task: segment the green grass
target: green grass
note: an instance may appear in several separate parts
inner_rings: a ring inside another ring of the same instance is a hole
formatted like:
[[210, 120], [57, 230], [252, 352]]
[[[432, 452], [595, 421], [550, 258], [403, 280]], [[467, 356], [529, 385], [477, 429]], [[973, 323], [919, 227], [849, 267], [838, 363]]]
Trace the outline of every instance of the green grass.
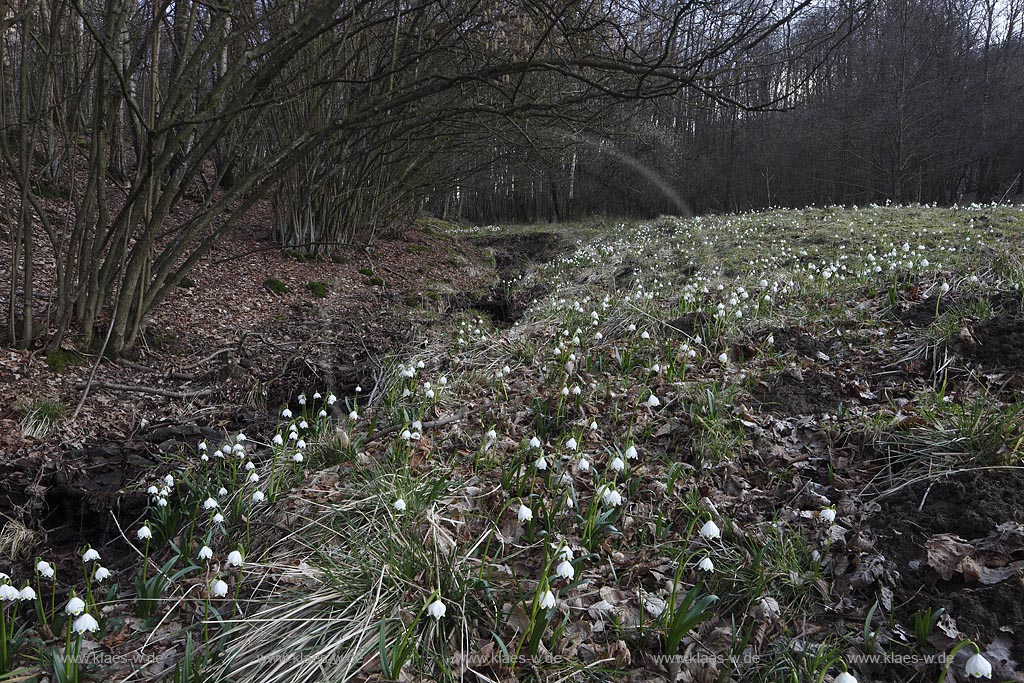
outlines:
[[290, 289], [284, 282], [275, 278], [267, 278], [263, 283], [263, 287], [270, 292], [274, 294], [280, 295], [289, 293]]
[[62, 372], [69, 367], [79, 366], [84, 364], [85, 360], [81, 355], [74, 351], [60, 348], [47, 352], [46, 359], [46, 364], [52, 371], [58, 373]]
[[325, 283], [317, 281], [311, 281], [306, 284], [307, 289], [315, 298], [325, 298], [327, 295], [328, 288]]

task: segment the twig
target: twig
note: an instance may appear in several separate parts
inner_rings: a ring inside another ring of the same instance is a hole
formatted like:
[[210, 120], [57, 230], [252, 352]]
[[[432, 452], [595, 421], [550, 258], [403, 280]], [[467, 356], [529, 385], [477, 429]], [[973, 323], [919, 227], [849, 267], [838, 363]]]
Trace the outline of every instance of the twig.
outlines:
[[[455, 422], [463, 420], [470, 415], [491, 405], [490, 400], [470, 410], [464, 412], [425, 422], [422, 423], [422, 431], [443, 426]], [[396, 433], [404, 425], [392, 425], [373, 434], [362, 442], [364, 444], [372, 442], [389, 435]]]
[[227, 347], [214, 352], [202, 359], [189, 365], [183, 366], [178, 369], [181, 371], [190, 370], [198, 367], [218, 356], [224, 353], [235, 351], [235, 347]]
[[[112, 383], [98, 382], [92, 382], [91, 387], [98, 389], [102, 389], [131, 392], [152, 394], [170, 398], [185, 399], [208, 395], [213, 392], [209, 389], [205, 389], [200, 391], [184, 392], [179, 392], [163, 389], [138, 385], [125, 385]], [[91, 383], [83, 382], [78, 382], [75, 388], [85, 388]]]

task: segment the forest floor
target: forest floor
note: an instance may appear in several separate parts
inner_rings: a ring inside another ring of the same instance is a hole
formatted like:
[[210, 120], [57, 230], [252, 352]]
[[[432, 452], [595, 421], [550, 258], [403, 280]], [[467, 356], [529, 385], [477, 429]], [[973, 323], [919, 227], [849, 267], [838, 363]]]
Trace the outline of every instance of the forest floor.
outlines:
[[[0, 373], [8, 402], [1, 417], [3, 548], [15, 586], [36, 586], [38, 609], [7, 610], [24, 627], [14, 661], [27, 681], [63, 662], [60, 612], [73, 589], [100, 621], [98, 633], [74, 638], [83, 680], [376, 681], [847, 681], [960, 681], [987, 662], [996, 680], [1024, 680], [1024, 270], [1024, 210], [1014, 207], [806, 209], [622, 224], [465, 228], [428, 223], [347, 263], [297, 263], [267, 249], [241, 259], [218, 260], [260, 247], [255, 239], [226, 244], [159, 313], [146, 347], [128, 363], [100, 363], [82, 412], [69, 420], [94, 361], [73, 350], [49, 359], [6, 350]], [[58, 567], [53, 588], [32, 569], [40, 557]], [[290, 293], [275, 295], [263, 288], [268, 276], [286, 283]], [[114, 574], [101, 588], [91, 576], [100, 561]], [[80, 555], [89, 545], [102, 555], [82, 571]], [[305, 287], [315, 280], [328, 286], [322, 300]], [[140, 387], [194, 396], [177, 398], [138, 391]]]

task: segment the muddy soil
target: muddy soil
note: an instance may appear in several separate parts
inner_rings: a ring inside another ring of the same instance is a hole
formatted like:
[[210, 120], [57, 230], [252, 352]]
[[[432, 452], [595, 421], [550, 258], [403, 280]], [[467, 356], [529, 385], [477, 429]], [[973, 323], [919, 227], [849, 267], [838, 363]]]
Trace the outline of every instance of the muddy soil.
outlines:
[[1007, 369], [1020, 370], [1024, 369], [1024, 315], [998, 315], [983, 321], [974, 326], [972, 336], [977, 344], [969, 356], [988, 369]]
[[811, 359], [817, 359], [819, 354], [830, 355], [833, 342], [839, 341], [834, 339], [821, 338], [794, 328], [777, 328], [764, 333], [762, 338], [767, 338], [769, 334], [773, 337], [775, 349], [780, 352], [793, 352], [801, 356]]
[[532, 265], [551, 261], [567, 252], [571, 248], [559, 234], [541, 231], [522, 234], [479, 238], [473, 241], [478, 246], [492, 250], [499, 277], [505, 281], [517, 277]]
[[944, 608], [962, 632], [986, 646], [999, 636], [1008, 637], [1014, 642], [1010, 652], [1018, 665], [1024, 665], [1024, 579], [1016, 577], [988, 586], [978, 584], [968, 585], [957, 575], [950, 581], [943, 580], [926, 562], [925, 542], [935, 534], [954, 534], [968, 541], [984, 538], [995, 532], [998, 525], [1008, 522], [1024, 523], [1024, 507], [1021, 503], [1021, 492], [1024, 488], [1024, 473], [1017, 471], [973, 471], [935, 482], [920, 482], [882, 500], [882, 511], [868, 522], [877, 538], [876, 547], [892, 565], [897, 581], [894, 602], [900, 622], [912, 626], [917, 610]]
[[756, 386], [752, 393], [756, 403], [762, 408], [775, 415], [782, 416], [815, 415], [826, 413], [835, 413], [840, 404], [851, 400], [845, 394], [842, 383], [835, 376], [814, 371], [806, 371], [801, 373], [783, 372]]

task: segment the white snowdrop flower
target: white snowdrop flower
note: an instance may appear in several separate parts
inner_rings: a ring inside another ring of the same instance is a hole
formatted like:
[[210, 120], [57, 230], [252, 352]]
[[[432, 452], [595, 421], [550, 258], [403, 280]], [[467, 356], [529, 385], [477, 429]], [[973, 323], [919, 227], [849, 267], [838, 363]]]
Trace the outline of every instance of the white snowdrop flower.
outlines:
[[447, 383], [447, 377], [445, 376], [441, 376], [438, 381], [438, 382], [440, 386], [445, 386]]
[[634, 445], [630, 445], [624, 453], [624, 456], [627, 460], [632, 459], [638, 459], [638, 454], [637, 450]]
[[728, 356], [727, 354], [723, 352], [718, 357], [718, 361], [723, 365], [728, 363]]
[[206, 451], [208, 450], [208, 446], [206, 442], [207, 441], [203, 441], [198, 444], [197, 449], [200, 451]]
[[301, 430], [305, 430], [308, 429], [308, 422], [304, 420], [302, 420], [298, 425]]
[[154, 496], [158, 495], [159, 491], [159, 489], [155, 486], [152, 485], [147, 488], [147, 494]]
[[292, 441], [297, 441], [299, 437], [297, 431], [290, 431], [289, 434], [288, 439]]
[[534, 436], [530, 439], [529, 445], [533, 448], [540, 448], [542, 444], [538, 437]]
[[0, 602], [16, 601], [20, 600], [20, 591], [12, 585], [4, 583], [6, 584], [0, 584]]
[[598, 429], [598, 425], [596, 421], [592, 421], [589, 426], [590, 431], [597, 431]]
[[53, 567], [46, 561], [40, 560], [36, 565], [36, 571], [44, 578], [53, 578], [55, 574]]
[[392, 504], [392, 506], [396, 511], [401, 512], [406, 511], [407, 507], [406, 501], [402, 498], [397, 498]]
[[411, 434], [410, 430], [406, 429], [401, 432], [400, 436], [402, 439], [407, 441], [411, 439]]
[[159, 496], [164, 497], [166, 497], [170, 495], [171, 491], [170, 489], [166, 487], [162, 487], [158, 492]]
[[435, 394], [434, 390], [430, 389], [428, 389], [425, 393], [425, 397], [428, 399], [433, 399], [435, 398]]
[[563, 543], [556, 548], [555, 553], [555, 558], [559, 560], [567, 561], [571, 562], [574, 558], [574, 554], [572, 550], [568, 545]]
[[218, 502], [214, 498], [210, 497], [205, 500], [203, 505], [204, 509], [208, 510], [212, 510], [218, 508], [219, 506]]
[[163, 479], [165, 484], [168, 488], [173, 488], [175, 483], [173, 476], [170, 474], [166, 474]]
[[940, 294], [944, 295], [944, 294], [948, 293], [950, 289], [950, 285], [949, 284], [944, 282], [940, 287]]
[[253, 503], [259, 503], [265, 501], [265, 495], [262, 491], [256, 490], [252, 495], [252, 499]]
[[333, 405], [337, 401], [337, 397], [333, 394], [329, 394], [327, 401], [328, 405]]
[[293, 414], [291, 410], [288, 408], [284, 408], [281, 412], [281, 417], [288, 419], [292, 418]]
[[212, 559], [213, 555], [213, 550], [206, 545], [202, 546], [197, 555], [200, 560], [207, 560]]
[[622, 495], [613, 487], [602, 487], [601, 495], [603, 503], [610, 507], [618, 507], [622, 502]]
[[593, 338], [597, 341], [601, 341], [603, 338], [603, 334], [600, 332], [596, 332]]
[[965, 665], [965, 673], [970, 677], [991, 679], [993, 671], [991, 663], [984, 657], [979, 652], [970, 657]]
[[349, 414], [349, 419], [353, 420], [357, 420], [359, 418], [359, 414], [356, 410], [352, 410]]
[[624, 469], [625, 465], [624, 461], [620, 457], [616, 456], [617, 457], [613, 458], [609, 465], [611, 469], [616, 472], [620, 472]]
[[244, 467], [245, 471], [253, 471], [255, 468], [255, 464], [251, 461], [249, 461], [245, 463]]
[[646, 405], [651, 408], [657, 407], [661, 405], [660, 399], [652, 393], [646, 401]]
[[646, 330], [641, 333], [641, 338], [645, 340], [650, 339], [650, 335], [649, 334]]
[[64, 610], [65, 614], [77, 616], [82, 613], [85, 608], [85, 602], [76, 596], [71, 598], [66, 605]]
[[83, 553], [82, 560], [83, 562], [87, 562], [100, 560], [100, 555], [95, 549], [89, 548]]
[[138, 540], [147, 540], [152, 538], [152, 533], [148, 525], [142, 525], [138, 530], [136, 534]]
[[856, 678], [848, 672], [842, 672], [833, 679], [835, 683], [858, 683]]
[[587, 472], [590, 468], [590, 464], [586, 457], [581, 457], [578, 463], [578, 468], [580, 472]]
[[109, 570], [104, 567], [100, 566], [95, 569], [94, 575], [94, 579], [98, 582], [102, 582], [108, 578], [109, 578], [111, 574]]
[[19, 593], [19, 600], [26, 601], [35, 600], [37, 596], [35, 590], [31, 586], [27, 585], [23, 587]]
[[221, 513], [217, 512], [212, 518], [212, 521], [219, 524], [220, 523], [224, 522], [224, 517]]
[[241, 567], [243, 560], [241, 553], [237, 549], [229, 553], [227, 557], [227, 561], [228, 565], [236, 567]]
[[721, 532], [718, 526], [713, 520], [709, 520], [700, 529], [700, 535], [709, 540], [719, 539], [721, 536]]
[[220, 457], [232, 454], [232, 447], [228, 444], [224, 444], [219, 450]]
[[209, 461], [209, 457], [205, 453], [200, 456], [200, 460], [203, 462], [207, 462]]
[[297, 398], [297, 402], [301, 405], [306, 405], [306, 401], [307, 401], [306, 397], [304, 394], [300, 394]]
[[447, 607], [439, 597], [429, 605], [427, 609], [428, 614], [436, 620], [439, 620], [445, 616]]
[[210, 593], [212, 597], [216, 597], [218, 598], [226, 596], [228, 592], [228, 584], [224, 581], [220, 579], [215, 579], [210, 586]]
[[416, 368], [421, 369], [423, 369], [425, 366], [424, 362], [421, 360], [416, 363]]
[[84, 613], [76, 619], [73, 623], [72, 629], [79, 634], [83, 634], [87, 632], [94, 632], [99, 629], [99, 625], [95, 618], [88, 614]]
[[556, 567], [555, 571], [557, 576], [571, 582], [575, 575], [575, 569], [571, 562], [567, 560], [562, 560]]
[[835, 522], [836, 516], [836, 510], [831, 507], [827, 507], [829, 508], [824, 508], [820, 511], [819, 515], [822, 520], [830, 524]]
[[226, 496], [228, 493], [227, 489], [221, 486], [218, 490], [218, 496]]
[[631, 323], [628, 327], [628, 331], [633, 332], [637, 329], [635, 324]]
[[533, 519], [533, 512], [528, 506], [521, 504], [519, 508], [517, 516], [520, 523], [528, 522]]
[[235, 439], [237, 444], [242, 444], [249, 439], [248, 438], [244, 433], [241, 432], [236, 435], [236, 439]]
[[256, 483], [260, 481], [260, 477], [257, 472], [253, 471], [248, 477], [248, 483]]
[[565, 444], [567, 449], [573, 451], [577, 450], [578, 446], [578, 443], [575, 438], [571, 437]]
[[538, 471], [544, 471], [548, 469], [548, 465], [544, 456], [543, 455], [535, 460], [534, 465]]
[[710, 573], [714, 572], [714, 565], [712, 561], [709, 557], [703, 557], [698, 564], [698, 568], [702, 571]]
[[546, 590], [542, 595], [540, 599], [539, 604], [540, 608], [545, 610], [553, 608], [556, 604], [556, 600], [554, 595], [551, 590]]
[[562, 397], [563, 396], [568, 396], [569, 394], [569, 389], [567, 386], [563, 386], [561, 390]]
[[283, 445], [284, 440], [281, 434], [277, 433], [272, 439], [273, 444], [279, 446]]
[[321, 394], [319, 392], [315, 392], [312, 397], [314, 400], [318, 400], [322, 398]]
[[328, 414], [326, 410], [321, 409], [318, 414], [318, 418], [327, 418]]

